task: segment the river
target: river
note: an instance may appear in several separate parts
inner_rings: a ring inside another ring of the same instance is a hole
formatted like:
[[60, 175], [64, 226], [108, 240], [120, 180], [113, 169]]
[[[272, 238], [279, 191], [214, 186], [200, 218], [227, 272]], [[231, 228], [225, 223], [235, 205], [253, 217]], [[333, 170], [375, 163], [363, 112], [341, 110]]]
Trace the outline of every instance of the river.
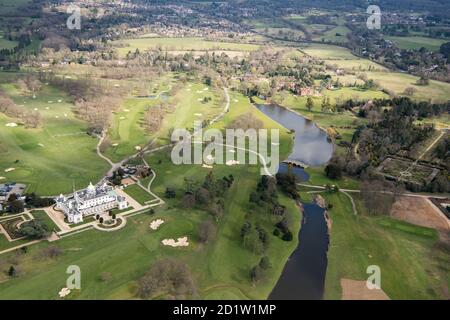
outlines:
[[[301, 230], [299, 234], [299, 244], [290, 257], [275, 287], [268, 298], [274, 300], [319, 300], [323, 298], [325, 280], [327, 264], [327, 254], [329, 242], [328, 230], [324, 210], [315, 203], [303, 203], [304, 210]], [[289, 110], [276, 105], [256, 105], [256, 107], [266, 115], [286, 128], [295, 131], [295, 139], [293, 151], [288, 159], [298, 161], [309, 166], [319, 166], [325, 164], [331, 157], [333, 153], [333, 145], [326, 133], [313, 122]], [[302, 181], [310, 180], [308, 174], [301, 168], [295, 167], [292, 172]], [[281, 164], [279, 172], [287, 171], [287, 164]]]

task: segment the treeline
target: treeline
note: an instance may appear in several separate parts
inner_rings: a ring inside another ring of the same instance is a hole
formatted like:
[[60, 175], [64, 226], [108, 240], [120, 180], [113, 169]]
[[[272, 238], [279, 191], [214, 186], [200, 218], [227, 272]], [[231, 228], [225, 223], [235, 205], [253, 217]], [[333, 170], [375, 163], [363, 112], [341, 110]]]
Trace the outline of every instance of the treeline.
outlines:
[[32, 111], [25, 108], [17, 105], [4, 91], [0, 90], [0, 112], [10, 117], [19, 119], [22, 124], [27, 128], [37, 128], [41, 124], [42, 120], [41, 114], [37, 111]]

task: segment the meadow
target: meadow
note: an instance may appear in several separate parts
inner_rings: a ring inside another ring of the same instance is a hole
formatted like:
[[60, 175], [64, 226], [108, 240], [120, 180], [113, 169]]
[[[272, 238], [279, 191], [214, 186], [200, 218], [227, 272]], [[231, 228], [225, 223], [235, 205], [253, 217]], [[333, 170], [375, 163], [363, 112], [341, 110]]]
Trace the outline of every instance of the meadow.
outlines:
[[386, 36], [385, 38], [394, 42], [399, 48], [407, 50], [418, 49], [423, 47], [430, 51], [439, 52], [440, 46], [444, 43], [449, 42], [449, 40], [426, 37], [416, 36], [409, 36], [405, 37], [399, 36]]
[[[50, 86], [44, 86], [41, 91], [37, 93], [34, 100], [32, 96], [22, 93], [14, 84], [3, 84], [2, 88], [17, 104], [34, 111], [35, 109], [41, 113], [43, 125], [36, 129], [27, 129], [20, 125], [16, 127], [9, 127], [5, 125], [18, 121], [1, 114], [0, 118], [0, 176], [4, 177], [4, 181], [22, 182], [28, 185], [27, 192], [36, 192], [42, 195], [54, 195], [71, 192], [74, 184], [79, 188], [86, 186], [90, 181], [97, 182], [108, 169], [108, 164], [96, 155], [95, 148], [98, 140], [87, 135], [86, 130], [87, 125], [76, 118], [73, 113], [73, 104], [70, 99], [65, 93]], [[12, 167], [16, 170], [9, 172], [4, 171]]]
[[417, 226], [390, 218], [386, 216], [378, 217], [368, 216], [365, 212], [363, 206], [357, 197], [358, 211], [360, 215], [354, 217], [349, 199], [343, 193], [336, 194], [322, 193], [327, 202], [333, 204], [333, 208], [329, 212], [332, 220], [331, 243], [328, 254], [328, 267], [325, 286], [325, 299], [340, 299], [342, 290], [340, 284], [342, 278], [357, 280], [366, 280], [369, 276], [366, 272], [368, 265], [378, 265], [381, 269], [381, 287], [391, 299], [443, 299], [447, 290], [449, 257], [444, 248], [437, 246], [438, 238], [436, 230]]
[[116, 45], [119, 55], [124, 56], [129, 52], [133, 52], [137, 49], [141, 51], [160, 48], [165, 51], [204, 51], [206, 50], [213, 51], [217, 50], [222, 51], [253, 51], [258, 50], [259, 45], [238, 43], [214, 41], [209, 41], [202, 38], [156, 38], [150, 37], [148, 38], [144, 38], [130, 39], [114, 41], [112, 45]]
[[348, 73], [340, 76], [333, 75], [333, 79], [338, 79], [343, 83], [350, 85], [361, 82], [357, 75], [365, 75], [368, 79], [372, 79], [382, 89], [390, 90], [398, 95], [403, 95], [406, 88], [411, 87], [415, 89], [412, 98], [416, 100], [427, 100], [432, 99], [435, 101], [447, 101], [450, 88], [450, 84], [443, 82], [431, 80], [427, 86], [419, 86], [415, 84], [419, 78], [410, 74], [390, 71], [384, 67], [367, 59], [363, 59], [355, 56], [346, 48], [331, 45], [321, 44], [312, 44], [302, 48], [302, 52], [319, 59], [324, 60], [326, 65], [334, 66], [342, 69]]
[[[220, 89], [214, 89], [203, 84], [199, 83], [186, 83], [175, 91], [171, 90], [176, 83], [174, 79], [170, 77], [165, 77], [155, 82], [150, 82], [149, 87], [155, 88], [151, 93], [152, 97], [132, 97], [127, 99], [123, 107], [114, 114], [113, 121], [108, 133], [111, 145], [106, 151], [106, 155], [111, 159], [116, 162], [136, 153], [136, 147], [143, 147], [151, 141], [156, 145], [167, 144], [170, 139], [169, 133], [175, 128], [192, 128], [195, 120], [209, 120], [223, 111], [225, 105], [224, 94]], [[166, 114], [160, 129], [156, 132], [152, 134], [148, 133], [143, 126], [143, 117], [145, 112], [150, 108], [158, 106], [164, 103], [174, 106], [173, 112]], [[202, 100], [208, 97], [208, 101]]]

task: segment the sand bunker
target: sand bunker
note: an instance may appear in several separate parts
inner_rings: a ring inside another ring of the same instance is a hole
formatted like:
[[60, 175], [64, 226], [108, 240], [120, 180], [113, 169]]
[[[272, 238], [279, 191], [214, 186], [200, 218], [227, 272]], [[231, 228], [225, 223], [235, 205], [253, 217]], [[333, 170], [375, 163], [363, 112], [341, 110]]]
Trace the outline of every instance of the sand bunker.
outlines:
[[342, 294], [342, 300], [391, 300], [382, 289], [375, 289], [371, 290], [367, 288], [366, 281], [360, 281], [341, 278]]
[[18, 126], [17, 123], [8, 123], [4, 126], [9, 127], [17, 127]]
[[157, 220], [151, 222], [150, 224], [150, 228], [153, 230], [158, 230], [159, 228], [165, 221], [161, 219], [157, 219]]
[[239, 165], [241, 163], [238, 161], [234, 160], [230, 160], [226, 162], [226, 165], [229, 166]]
[[60, 298], [63, 298], [67, 296], [71, 293], [71, 290], [67, 288], [62, 288], [59, 292], [59, 294], [58, 292]]
[[3, 171], [7, 173], [10, 172], [14, 171], [17, 169], [13, 168], [8, 168]]
[[178, 238], [176, 242], [174, 239], [166, 239], [162, 240], [163, 245], [167, 246], [176, 247], [185, 247], [189, 246], [188, 238], [186, 237], [182, 237], [184, 238]]

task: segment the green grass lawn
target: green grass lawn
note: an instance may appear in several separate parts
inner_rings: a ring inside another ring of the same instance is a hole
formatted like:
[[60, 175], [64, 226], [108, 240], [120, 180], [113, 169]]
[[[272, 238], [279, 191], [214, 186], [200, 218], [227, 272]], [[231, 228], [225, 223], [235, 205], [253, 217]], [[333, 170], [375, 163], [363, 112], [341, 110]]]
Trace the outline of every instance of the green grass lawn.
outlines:
[[38, 219], [43, 221], [47, 226], [49, 231], [53, 231], [58, 232], [60, 231], [59, 227], [55, 224], [53, 220], [49, 217], [45, 211], [41, 210], [32, 210], [31, 213], [35, 219]]
[[124, 188], [124, 191], [139, 203], [142, 205], [145, 205], [145, 203], [154, 199], [149, 193], [142, 189], [139, 185], [135, 184]]
[[368, 78], [374, 80], [382, 87], [393, 91], [397, 94], [403, 94], [404, 90], [409, 87], [413, 87], [416, 91], [412, 97], [413, 99], [427, 101], [431, 99], [435, 101], [447, 101], [450, 97], [450, 84], [448, 83], [432, 80], [430, 80], [430, 84], [426, 86], [419, 86], [415, 85], [419, 78], [415, 76], [404, 73], [390, 72], [365, 72]]
[[190, 51], [188, 50], [199, 51], [210, 50], [253, 51], [258, 50], [259, 46], [252, 44], [210, 41], [200, 38], [155, 38], [152, 37], [148, 38], [144, 38], [130, 39], [114, 41], [112, 45], [117, 45], [117, 49], [120, 55], [125, 56], [129, 51], [133, 52], [137, 49], [142, 51], [159, 48], [166, 51]]
[[18, 7], [28, 4], [32, 0], [2, 0], [0, 4], [0, 15], [3, 14], [9, 14], [14, 12]]
[[[36, 109], [42, 114], [43, 124], [39, 129], [26, 129], [22, 126], [12, 128], [5, 125], [17, 121], [0, 113], [0, 176], [4, 176], [7, 181], [21, 182], [28, 185], [27, 192], [36, 192], [41, 195], [53, 195], [70, 192], [74, 182], [77, 187], [86, 186], [90, 181], [94, 182], [98, 181], [108, 169], [107, 163], [96, 155], [95, 148], [98, 140], [86, 134], [86, 123], [75, 118], [73, 111], [74, 106], [66, 94], [49, 86], [44, 86], [34, 100], [31, 96], [23, 95], [13, 84], [3, 84], [2, 87], [16, 103], [32, 111]], [[14, 168], [17, 170], [7, 173], [3, 171], [9, 168]]]
[[[166, 144], [170, 142], [170, 138], [169, 133], [175, 128], [193, 128], [195, 120], [209, 120], [222, 112], [225, 105], [224, 92], [220, 89], [214, 89], [203, 84], [199, 83], [187, 83], [172, 96], [170, 95], [171, 89], [175, 83], [172, 77], [166, 77], [165, 80], [155, 83], [157, 89], [154, 93], [151, 89], [149, 95], [156, 96], [163, 92], [164, 94], [157, 99], [143, 98], [131, 98], [127, 100], [125, 104], [119, 111], [115, 113], [112, 126], [109, 130], [109, 137], [111, 141], [111, 146], [106, 150], [106, 155], [114, 161], [119, 161], [126, 157], [136, 153], [136, 146], [143, 147], [149, 142], [155, 139], [155, 144]], [[174, 106], [174, 112], [166, 114], [161, 127], [157, 132], [150, 134], [146, 131], [142, 124], [144, 113], [150, 108], [157, 106], [163, 102]], [[203, 102], [204, 97], [211, 98], [211, 101]]]
[[[0, 49], [12, 49], [17, 46], [18, 42], [14, 41], [12, 41], [5, 39], [1, 36], [0, 39]], [[0, 9], [1, 11], [1, 6]]]
[[331, 29], [323, 33], [324, 34], [314, 39], [317, 40], [322, 40], [322, 39], [326, 42], [344, 43], [348, 42], [347, 35], [350, 31], [347, 27], [343, 26], [338, 26], [336, 27]]
[[413, 49], [419, 49], [423, 47], [429, 50], [429, 51], [433, 51], [437, 52], [440, 50], [440, 46], [444, 43], [448, 42], [450, 40], [443, 39], [439, 39], [427, 37], [415, 36], [409, 36], [405, 37], [399, 36], [387, 36], [386, 39], [394, 42], [399, 48], [408, 50]]
[[325, 299], [340, 299], [342, 290], [340, 284], [342, 278], [357, 280], [366, 280], [369, 276], [366, 272], [367, 267], [371, 265], [378, 265], [381, 269], [381, 287], [391, 299], [444, 299], [448, 280], [448, 267], [450, 260], [448, 252], [437, 246], [437, 231], [413, 225], [386, 217], [370, 217], [363, 214], [354, 217], [349, 199], [343, 194], [321, 194], [326, 200], [333, 205], [330, 215], [333, 221], [331, 235], [331, 243], [328, 255], [328, 267], [326, 280]]

